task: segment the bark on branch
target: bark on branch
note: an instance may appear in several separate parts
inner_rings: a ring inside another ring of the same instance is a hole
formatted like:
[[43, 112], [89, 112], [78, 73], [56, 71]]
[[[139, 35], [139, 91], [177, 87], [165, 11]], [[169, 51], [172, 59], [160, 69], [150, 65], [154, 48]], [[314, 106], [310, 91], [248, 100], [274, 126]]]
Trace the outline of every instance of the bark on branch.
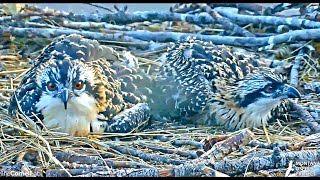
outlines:
[[248, 24], [252, 23], [257, 24], [267, 24], [276, 26], [283, 25], [287, 25], [291, 27], [298, 28], [311, 28], [309, 29], [316, 28], [320, 28], [320, 22], [311, 21], [306, 19], [291, 18], [287, 18], [271, 16], [260, 16], [246, 15], [242, 15], [231, 12], [224, 9], [217, 9], [216, 11], [220, 13], [223, 16], [228, 18], [234, 22], [238, 24]]
[[8, 32], [16, 36], [24, 37], [28, 34], [31, 34], [35, 36], [45, 37], [50, 38], [62, 35], [63, 34], [70, 35], [68, 34], [76, 33], [88, 38], [100, 40], [126, 41], [129, 42], [140, 42], [147, 41], [168, 42], [177, 41], [183, 39], [189, 36], [193, 36], [204, 41], [210, 41], [215, 44], [220, 44], [236, 46], [255, 47], [266, 46], [272, 44], [274, 45], [284, 43], [299, 41], [318, 39], [320, 38], [320, 29], [313, 29], [297, 30], [269, 37], [259, 37], [255, 38], [249, 37], [233, 37], [227, 36], [209, 35], [205, 35], [189, 33], [167, 32], [163, 32], [137, 31], [128, 31], [124, 32], [120, 31], [108, 31], [108, 33], [102, 33], [87, 31], [83, 31], [68, 29], [59, 29], [37, 28], [24, 28], [6, 27], [0, 26], [0, 31]]
[[286, 168], [291, 160], [295, 163], [300, 162], [316, 162], [320, 160], [320, 150], [304, 150], [302, 151], [286, 152], [278, 154], [275, 154], [262, 157], [254, 157], [231, 160], [225, 160], [215, 163], [213, 166], [214, 169], [232, 176], [233, 175], [240, 174], [246, 172], [257, 172], [260, 170], [275, 169], [282, 168]]

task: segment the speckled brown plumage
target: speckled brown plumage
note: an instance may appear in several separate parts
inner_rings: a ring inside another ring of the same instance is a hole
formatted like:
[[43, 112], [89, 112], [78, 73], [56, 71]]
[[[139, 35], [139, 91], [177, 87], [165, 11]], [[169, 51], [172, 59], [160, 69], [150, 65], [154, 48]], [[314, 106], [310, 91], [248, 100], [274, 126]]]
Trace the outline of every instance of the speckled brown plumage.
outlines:
[[[39, 119], [53, 128], [58, 128], [65, 125], [61, 131], [66, 132], [72, 135], [87, 135], [90, 129], [87, 125], [89, 121], [91, 124], [97, 120], [110, 120], [121, 112], [134, 106], [138, 103], [143, 103], [145, 98], [135, 94], [141, 89], [133, 89], [129, 87], [134, 85], [134, 81], [139, 78], [130, 79], [126, 79], [127, 76], [135, 76], [135, 67], [129, 67], [124, 61], [120, 54], [110, 47], [102, 45], [97, 41], [84, 38], [75, 34], [67, 36], [61, 36], [55, 39], [52, 43], [45, 47], [40, 55], [34, 61], [34, 65], [25, 75], [10, 100], [9, 113], [15, 116], [18, 109], [18, 102], [23, 113], [36, 121], [36, 119], [32, 114], [36, 114]], [[68, 109], [62, 109], [63, 103], [58, 99], [63, 99], [61, 89], [68, 91], [67, 99]], [[55, 91], [47, 90], [50, 82], [57, 86]], [[126, 120], [131, 125], [125, 125], [130, 129], [124, 129], [126, 132], [131, 130], [135, 125]], [[79, 90], [75, 88], [76, 83], [81, 83], [84, 87]], [[66, 116], [74, 116], [73, 120], [69, 120]], [[148, 119], [147, 114], [145, 111], [143, 118]], [[65, 119], [73, 122], [65, 122], [60, 119]], [[82, 127], [86, 130], [81, 130], [76, 126]], [[143, 109], [148, 111], [148, 107]], [[52, 101], [51, 105], [48, 101]], [[49, 114], [54, 112], [57, 114]], [[114, 120], [113, 123], [118, 123]]]
[[[152, 108], [154, 116], [165, 116], [177, 119], [185, 119], [200, 123], [223, 125], [229, 129], [237, 129], [247, 127], [256, 127], [267, 123], [267, 121], [280, 114], [284, 109], [287, 98], [300, 96], [297, 90], [287, 85], [284, 78], [280, 75], [268, 68], [258, 67], [258, 63], [253, 56], [245, 55], [232, 50], [226, 46], [216, 45], [189, 37], [187, 39], [176, 43], [168, 49], [166, 60], [162, 65], [157, 79], [159, 88], [159, 97], [157, 101], [162, 103], [156, 103], [152, 104]], [[259, 111], [260, 106], [263, 107], [263, 103], [266, 103], [266, 109]], [[284, 92], [289, 87], [291, 94]], [[256, 113], [256, 120], [252, 116]], [[271, 90], [265, 90], [271, 86]]]

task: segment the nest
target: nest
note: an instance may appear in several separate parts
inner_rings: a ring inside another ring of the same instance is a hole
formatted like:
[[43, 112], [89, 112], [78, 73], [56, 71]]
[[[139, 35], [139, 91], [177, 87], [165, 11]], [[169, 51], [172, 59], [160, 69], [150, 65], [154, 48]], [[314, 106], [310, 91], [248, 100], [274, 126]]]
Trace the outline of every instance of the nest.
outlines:
[[[160, 122], [154, 121], [151, 125], [139, 132], [123, 133], [107, 133], [85, 137], [75, 137], [45, 129], [37, 129], [28, 119], [21, 115], [16, 118], [9, 117], [6, 108], [8, 100], [21, 78], [32, 65], [32, 61], [52, 39], [45, 34], [29, 34], [23, 38], [17, 31], [4, 31], [0, 51], [0, 130], [1, 134], [0, 143], [0, 176], [128, 176], [273, 176], [298, 176], [313, 172], [315, 176], [319, 159], [319, 134], [312, 134], [312, 131], [319, 132], [317, 127], [318, 111], [318, 87], [316, 83], [319, 75], [318, 43], [313, 40], [292, 42], [288, 45], [278, 44], [260, 49], [259, 55], [261, 62], [270, 63], [270, 58], [278, 71], [286, 74], [291, 81], [297, 80], [300, 87], [305, 93], [300, 102], [301, 106], [296, 107], [299, 117], [288, 117], [290, 121], [282, 121], [278, 120], [261, 129], [245, 129], [235, 132], [229, 132], [220, 127], [197, 126], [191, 124], [183, 125], [178, 122]], [[127, 36], [122, 38], [114, 36], [115, 40], [97, 39], [100, 43], [105, 43], [119, 51], [125, 50], [129, 51], [138, 58], [139, 65], [151, 74], [159, 68], [159, 62], [169, 43], [161, 43], [138, 39]], [[194, 24], [186, 22], [177, 22], [168, 26], [168, 21], [151, 23], [141, 22], [131, 22], [126, 25], [110, 26], [109, 30], [113, 28], [125, 31], [143, 29], [151, 31], [170, 31], [184, 33], [192, 33], [213, 34], [217, 35], [225, 24], [212, 25]], [[70, 14], [53, 10], [42, 10], [32, 6], [25, 6], [21, 11], [26, 15], [12, 14], [5, 9], [6, 5], [1, 5], [3, 18], [10, 17], [16, 24], [23, 23], [38, 29], [54, 26], [59, 23], [56, 18], [61, 16], [66, 19], [73, 20]], [[69, 28], [90, 30], [94, 33], [99, 33], [101, 24], [93, 24], [85, 28], [85, 22], [76, 24], [63, 22], [62, 27]], [[243, 53], [257, 53], [258, 48], [237, 46], [232, 48]], [[33, 13], [47, 13], [47, 19], [43, 18], [40, 22], [28, 21]], [[253, 26], [251, 31], [237, 32], [243, 35], [257, 34], [259, 28]], [[195, 14], [200, 12], [195, 9], [203, 6], [189, 6]], [[266, 25], [259, 30], [264, 33], [268, 34]], [[15, 23], [0, 25], [0, 30]], [[186, 9], [180, 8], [178, 13], [185, 13]], [[297, 69], [292, 68], [297, 61], [302, 62], [297, 65]], [[305, 130], [301, 129], [301, 125], [306, 125]], [[215, 13], [215, 18], [220, 17]]]

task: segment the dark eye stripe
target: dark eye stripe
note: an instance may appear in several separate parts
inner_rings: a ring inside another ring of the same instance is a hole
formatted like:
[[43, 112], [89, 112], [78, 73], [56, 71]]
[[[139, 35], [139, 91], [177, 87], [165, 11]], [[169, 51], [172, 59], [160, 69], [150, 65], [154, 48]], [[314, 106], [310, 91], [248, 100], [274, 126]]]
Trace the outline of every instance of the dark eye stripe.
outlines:
[[[271, 93], [275, 91], [278, 87], [282, 85], [281, 83], [277, 82], [275, 83], [269, 83], [264, 86], [264, 87], [253, 92], [248, 94], [244, 97], [242, 99], [239, 97], [236, 98], [236, 100], [238, 100], [240, 104], [240, 106], [245, 108], [246, 107], [257, 100], [259, 97], [263, 97], [264, 96], [263, 93]], [[265, 90], [267, 86], [271, 86], [270, 85], [272, 86], [273, 90], [272, 92], [266, 92]]]

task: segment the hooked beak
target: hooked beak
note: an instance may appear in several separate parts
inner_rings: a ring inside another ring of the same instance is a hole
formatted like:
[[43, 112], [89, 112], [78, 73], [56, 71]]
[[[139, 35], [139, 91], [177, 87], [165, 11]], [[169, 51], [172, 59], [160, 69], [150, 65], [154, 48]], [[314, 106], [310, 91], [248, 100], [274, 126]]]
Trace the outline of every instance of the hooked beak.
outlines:
[[64, 104], [65, 111], [67, 109], [67, 105], [69, 98], [69, 90], [67, 89], [63, 89], [61, 92], [61, 99]]
[[301, 95], [299, 91], [296, 88], [286, 84], [284, 86], [283, 84], [282, 91], [280, 94], [283, 96], [284, 95], [288, 97], [289, 98], [297, 98], [301, 99]]

